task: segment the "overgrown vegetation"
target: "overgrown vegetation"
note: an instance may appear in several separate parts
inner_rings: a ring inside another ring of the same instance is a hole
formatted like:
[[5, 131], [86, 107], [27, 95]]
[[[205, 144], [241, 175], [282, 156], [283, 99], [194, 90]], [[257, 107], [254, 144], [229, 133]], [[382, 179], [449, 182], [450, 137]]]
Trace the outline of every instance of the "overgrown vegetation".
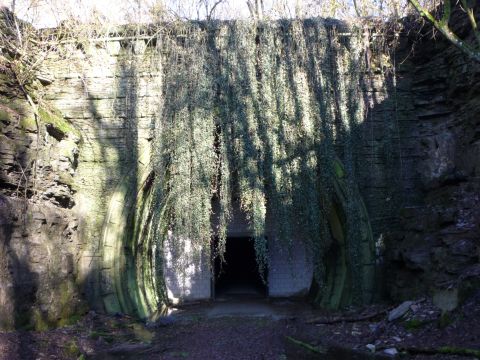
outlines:
[[[238, 202], [248, 216], [254, 235], [259, 270], [263, 274], [268, 265], [268, 236], [275, 236], [291, 251], [296, 239], [305, 239], [309, 253], [314, 256], [316, 278], [321, 291], [325, 280], [325, 255], [332, 242], [328, 219], [333, 203], [340, 201], [335, 194], [335, 180], [340, 161], [346, 167], [341, 170], [347, 189], [341, 211], [346, 233], [346, 249], [352, 296], [358, 303], [362, 297], [361, 265], [364, 259], [361, 249], [359, 205], [356, 191], [357, 153], [361, 145], [359, 128], [365, 119], [363, 76], [367, 70], [365, 59], [371, 36], [361, 24], [347, 28], [341, 21], [309, 20], [261, 21], [259, 16], [255, 21], [232, 22], [187, 22], [159, 23], [143, 29], [133, 26], [125, 27], [121, 35], [127, 42], [146, 41], [150, 52], [153, 45], [162, 56], [164, 96], [155, 127], [154, 182], [151, 201], [145, 203], [153, 209], [144, 213], [152, 217], [153, 226], [145, 235], [148, 242], [155, 238], [156, 244], [150, 244], [146, 253], [148, 263], [161, 262], [161, 247], [166, 236], [193, 239], [197, 256], [201, 256], [202, 249], [208, 249], [213, 235], [220, 237], [213, 255], [223, 257], [228, 226], [233, 205]], [[47, 57], [49, 50], [66, 57], [63, 49], [85, 47], [92, 39], [117, 33], [110, 28], [79, 26], [63, 26], [56, 32], [40, 32]], [[10, 58], [25, 64], [21, 84], [26, 84], [39, 74], [37, 64], [15, 52]], [[8, 39], [29, 45], [30, 37], [23, 37], [13, 32]], [[55, 114], [44, 114], [36, 108], [37, 120], [55, 121]], [[60, 131], [69, 130], [69, 123], [60, 123]], [[267, 234], [268, 228], [275, 229], [275, 233]]]
[[362, 293], [360, 277], [362, 260], [360, 246], [358, 203], [356, 192], [356, 154], [359, 144], [359, 128], [365, 119], [364, 98], [361, 81], [364, 71], [364, 52], [368, 42], [361, 27], [345, 28], [341, 22], [318, 20], [304, 21], [206, 23], [178, 23], [156, 43], [163, 54], [164, 82], [164, 101], [156, 126], [154, 169], [156, 174], [153, 189], [152, 212], [156, 239], [160, 244], [166, 236], [193, 239], [197, 256], [201, 256], [202, 249], [209, 249], [212, 236], [218, 235], [219, 239], [214, 255], [222, 257], [225, 250], [226, 233], [233, 205], [238, 202], [248, 218], [254, 235], [258, 267], [263, 274], [268, 262], [267, 236], [273, 235], [291, 250], [296, 240], [305, 239], [310, 253], [314, 255], [316, 278], [321, 288], [325, 277], [325, 253], [332, 241], [329, 228], [328, 217], [335, 199], [334, 189], [335, 173], [339, 157], [345, 166], [344, 173], [347, 189], [344, 219], [346, 226], [348, 265], [352, 279], [352, 296], [358, 303]]

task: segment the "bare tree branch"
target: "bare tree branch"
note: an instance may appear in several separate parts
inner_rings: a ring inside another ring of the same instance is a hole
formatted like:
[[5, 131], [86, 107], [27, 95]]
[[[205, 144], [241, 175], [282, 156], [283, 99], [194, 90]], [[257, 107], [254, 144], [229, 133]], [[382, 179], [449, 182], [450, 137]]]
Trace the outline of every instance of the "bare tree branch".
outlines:
[[473, 6], [469, 6], [468, 0], [462, 0], [462, 5], [467, 13], [468, 17], [478, 44], [479, 47], [480, 45], [480, 32], [475, 18]]
[[358, 0], [353, 0], [354, 8], [356, 13], [358, 17], [361, 17], [362, 15], [358, 6], [357, 1]]
[[261, 20], [263, 17], [264, 9], [264, 5], [263, 0], [246, 0], [247, 6], [251, 15], [254, 19], [256, 21]]
[[212, 17], [215, 10], [217, 6], [224, 2], [224, 0], [217, 0], [207, 13], [207, 20], [211, 20]]
[[455, 46], [472, 59], [480, 63], [480, 51], [461, 39], [449, 28], [448, 23], [450, 18], [451, 10], [451, 5], [450, 0], [445, 0], [444, 7], [444, 12], [441, 20], [437, 20], [427, 9], [421, 6], [418, 0], [408, 0], [412, 5], [419, 13], [423, 17], [428, 21], [441, 33]]

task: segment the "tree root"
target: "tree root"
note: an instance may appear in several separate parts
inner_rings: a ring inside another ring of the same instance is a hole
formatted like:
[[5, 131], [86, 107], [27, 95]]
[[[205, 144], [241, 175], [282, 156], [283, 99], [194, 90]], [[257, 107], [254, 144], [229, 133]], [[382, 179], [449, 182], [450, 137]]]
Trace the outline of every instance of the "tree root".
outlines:
[[327, 349], [317, 346], [313, 346], [309, 344], [293, 338], [289, 336], [286, 336], [286, 339], [292, 343], [296, 345], [306, 349], [312, 352], [319, 354], [325, 354], [327, 353]]
[[344, 317], [346, 316], [336, 317], [319, 317], [307, 320], [306, 323], [309, 324], [333, 324], [343, 322], [357, 322], [362, 321], [369, 320], [378, 316], [386, 314], [388, 311], [388, 309], [384, 309], [373, 313], [360, 316]]

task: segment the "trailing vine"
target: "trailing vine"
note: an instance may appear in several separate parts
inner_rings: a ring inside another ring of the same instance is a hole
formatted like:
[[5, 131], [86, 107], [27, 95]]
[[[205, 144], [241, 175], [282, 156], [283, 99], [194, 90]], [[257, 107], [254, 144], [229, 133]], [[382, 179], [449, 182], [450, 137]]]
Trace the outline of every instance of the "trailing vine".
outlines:
[[[361, 27], [346, 29], [341, 22], [320, 20], [252, 23], [234, 21], [221, 23], [209, 22], [180, 23], [158, 32], [157, 49], [162, 53], [163, 81], [163, 99], [156, 126], [154, 168], [156, 174], [153, 188], [155, 236], [160, 245], [168, 235], [180, 239], [191, 239], [197, 257], [210, 247], [212, 236], [218, 236], [213, 255], [223, 258], [228, 226], [234, 201], [238, 203], [247, 216], [254, 238], [259, 270], [262, 275], [268, 266], [267, 231], [281, 241], [287, 251], [291, 251], [297, 239], [303, 239], [314, 258], [316, 281], [322, 288], [325, 275], [325, 254], [331, 243], [328, 217], [334, 202], [333, 183], [337, 156], [344, 162], [348, 188], [345, 221], [347, 227], [348, 251], [354, 298], [361, 299], [360, 268], [362, 261], [356, 234], [359, 217], [354, 196], [356, 164], [355, 152], [358, 145], [357, 127], [364, 121], [365, 114], [360, 80], [365, 70], [361, 61], [365, 45]], [[349, 30], [349, 38], [337, 34]]]

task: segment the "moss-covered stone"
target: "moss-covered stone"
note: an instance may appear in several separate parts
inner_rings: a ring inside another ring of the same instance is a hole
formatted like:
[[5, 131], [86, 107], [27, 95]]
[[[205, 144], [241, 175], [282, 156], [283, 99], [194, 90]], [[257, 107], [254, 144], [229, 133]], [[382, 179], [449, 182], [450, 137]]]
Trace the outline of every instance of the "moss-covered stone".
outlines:
[[33, 132], [37, 131], [37, 124], [34, 118], [35, 117], [22, 117], [20, 121], [20, 127], [24, 130], [29, 132]]
[[133, 324], [132, 325], [132, 330], [135, 336], [135, 338], [145, 343], [150, 343], [153, 339], [154, 335], [150, 330], [146, 329], [144, 325], [140, 323], [135, 323]]
[[454, 310], [459, 306], [460, 302], [459, 291], [456, 287], [452, 289], [438, 289], [434, 292], [433, 299], [433, 303], [445, 313]]
[[75, 182], [74, 178], [70, 173], [66, 172], [61, 172], [58, 176], [57, 182], [68, 186], [71, 188], [74, 188], [75, 186]]
[[65, 349], [65, 356], [66, 354], [69, 358], [74, 357], [78, 357], [81, 355], [81, 351], [80, 348], [75, 339], [72, 339], [66, 344]]
[[79, 303], [75, 298], [77, 292], [76, 285], [71, 281], [60, 284], [59, 289], [57, 293], [59, 297], [59, 302], [58, 306], [60, 309], [60, 319], [56, 319], [57, 325], [68, 325], [72, 324], [76, 322], [80, 319], [81, 313], [86, 311], [85, 305], [81, 302]]
[[72, 325], [78, 322], [81, 318], [88, 310], [88, 306], [83, 302], [74, 301], [72, 298], [75, 294], [75, 290], [72, 283], [67, 282], [65, 283], [61, 283], [57, 289], [54, 289], [54, 295], [56, 300], [50, 304], [48, 309], [44, 311], [35, 305], [31, 313], [19, 314], [20, 317], [16, 318], [18, 324], [23, 324], [22, 327], [26, 329], [32, 329], [38, 331], [46, 331], [50, 329]]
[[5, 110], [1, 108], [0, 109], [0, 121], [3, 122], [9, 122], [11, 121], [11, 117], [9, 113]]
[[42, 313], [41, 309], [35, 308], [32, 315], [33, 315], [31, 320], [33, 329], [37, 331], [46, 331], [52, 328], [54, 326], [48, 320], [46, 315]]
[[73, 163], [78, 152], [78, 147], [76, 143], [72, 140], [70, 141], [64, 141], [60, 142], [57, 146], [58, 155], [68, 158], [71, 163]]
[[59, 113], [40, 107], [38, 110], [39, 116], [42, 122], [51, 126], [56, 130], [61, 133], [65, 135], [70, 133], [75, 135], [80, 136], [79, 131], [73, 127], [73, 125], [63, 118]]
[[7, 108], [12, 111], [12, 112], [21, 116], [33, 116], [33, 111], [29, 106], [26, 100], [18, 98], [7, 98], [3, 96], [0, 96], [0, 105], [1, 105]]

